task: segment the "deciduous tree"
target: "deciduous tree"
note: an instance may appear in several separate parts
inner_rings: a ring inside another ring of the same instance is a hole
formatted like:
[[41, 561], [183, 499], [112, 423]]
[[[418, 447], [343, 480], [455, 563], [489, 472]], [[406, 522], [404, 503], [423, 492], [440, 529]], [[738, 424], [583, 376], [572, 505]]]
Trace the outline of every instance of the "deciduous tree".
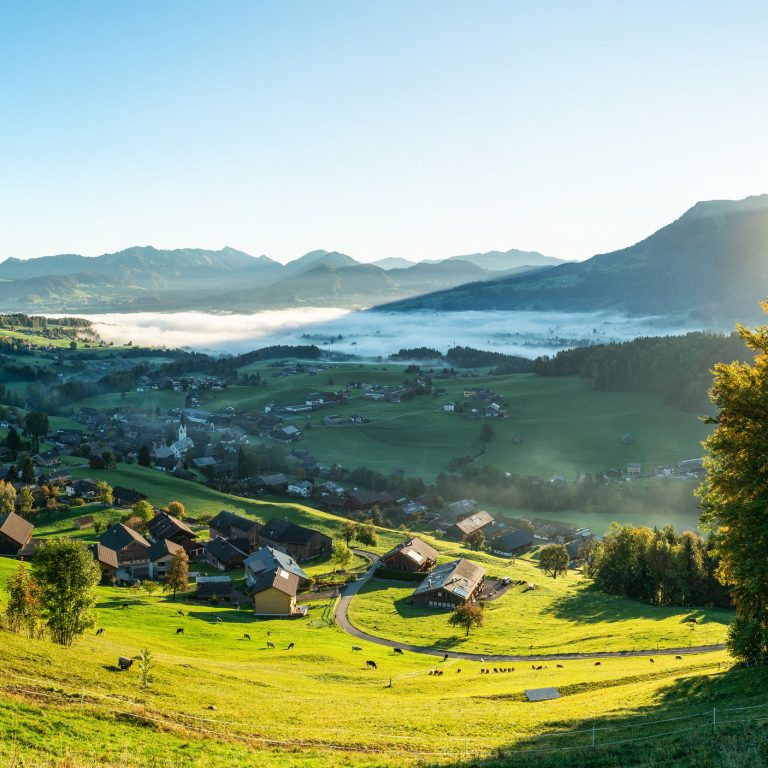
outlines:
[[565, 545], [561, 544], [553, 544], [545, 546], [541, 549], [539, 557], [540, 564], [543, 570], [551, 575], [555, 580], [560, 573], [567, 573], [569, 558]]
[[332, 556], [332, 560], [335, 570], [340, 570], [345, 571], [351, 562], [352, 560], [352, 553], [346, 543], [341, 541], [333, 543]]
[[172, 592], [172, 596], [175, 601], [177, 592], [185, 592], [188, 588], [188, 567], [189, 561], [187, 553], [183, 550], [179, 550], [174, 554], [165, 577], [164, 590]]
[[472, 627], [483, 627], [485, 618], [483, 605], [479, 603], [467, 603], [457, 608], [451, 615], [448, 621], [450, 625], [463, 628], [467, 637]]

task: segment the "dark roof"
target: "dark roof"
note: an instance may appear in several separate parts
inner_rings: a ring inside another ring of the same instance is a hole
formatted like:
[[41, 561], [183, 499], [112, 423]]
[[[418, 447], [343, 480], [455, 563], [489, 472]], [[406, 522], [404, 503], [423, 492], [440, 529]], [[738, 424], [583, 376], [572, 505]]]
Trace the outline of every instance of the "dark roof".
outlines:
[[97, 483], [89, 479], [80, 479], [73, 482], [72, 486], [76, 493], [96, 492], [98, 489]]
[[12, 511], [0, 516], [0, 533], [13, 542], [18, 543], [20, 548], [28, 542], [31, 537], [34, 525]]
[[180, 520], [174, 517], [167, 512], [161, 511], [150, 520], [148, 524], [148, 529], [150, 533], [155, 539], [159, 540], [182, 534], [187, 538], [197, 538], [197, 534]]
[[308, 544], [318, 532], [283, 519], [277, 518], [272, 518], [262, 527], [259, 533], [260, 537], [272, 541], [283, 544], [302, 545]]
[[133, 542], [137, 542], [149, 549], [150, 545], [148, 541], [140, 534], [132, 529], [121, 523], [117, 523], [112, 526], [99, 537], [99, 543], [108, 548], [118, 552]]
[[291, 556], [269, 547], [264, 546], [257, 551], [249, 555], [244, 564], [248, 568], [255, 578], [257, 574], [260, 575], [264, 572], [271, 571], [281, 568], [294, 574], [301, 580], [308, 580], [309, 578], [305, 572]]
[[113, 489], [113, 496], [115, 500], [123, 500], [129, 503], [134, 503], [138, 501], [147, 499], [146, 495], [138, 491], [119, 486], [115, 486]]
[[227, 577], [216, 581], [209, 581], [197, 584], [197, 597], [227, 596], [231, 594], [233, 590], [232, 580]]
[[389, 504], [394, 501], [393, 497], [386, 491], [379, 492], [373, 491], [361, 491], [348, 491], [347, 496], [361, 506], [371, 506], [375, 504]]
[[257, 522], [228, 511], [223, 510], [213, 518], [209, 523], [209, 527], [218, 530], [223, 530], [227, 528], [233, 528], [245, 532], [249, 531], [254, 525], [258, 525]]
[[532, 533], [525, 529], [520, 529], [516, 530], [511, 530], [493, 539], [491, 543], [491, 548], [500, 551], [511, 551], [532, 545], [534, 541], [534, 537]]
[[280, 567], [275, 569], [263, 571], [256, 576], [252, 582], [250, 587], [250, 591], [255, 594], [263, 591], [269, 588], [273, 587], [284, 593], [295, 596], [298, 588], [299, 578], [296, 574]]
[[167, 539], [163, 539], [157, 541], [151, 545], [148, 554], [150, 561], [155, 561], [167, 555], [174, 555], [179, 551], [185, 551], [181, 545]]
[[117, 553], [113, 550], [99, 543], [89, 544], [88, 546], [94, 558], [98, 563], [117, 569], [118, 565]]
[[265, 485], [269, 486], [282, 485], [287, 484], [288, 481], [285, 475], [281, 473], [277, 474], [267, 475], [260, 475], [260, 481]]
[[228, 562], [234, 558], [242, 556], [243, 560], [247, 557], [247, 553], [243, 551], [230, 542], [222, 538], [217, 538], [210, 541], [206, 544], [206, 549], [208, 553], [212, 555], [218, 560], [223, 563]]

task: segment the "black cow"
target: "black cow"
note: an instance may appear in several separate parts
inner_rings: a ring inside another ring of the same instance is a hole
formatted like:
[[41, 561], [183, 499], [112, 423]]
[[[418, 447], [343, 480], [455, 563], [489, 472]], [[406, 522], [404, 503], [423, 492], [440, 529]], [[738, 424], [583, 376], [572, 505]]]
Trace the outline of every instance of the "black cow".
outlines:
[[373, 669], [377, 669], [377, 666], [374, 660], [367, 660], [366, 663], [366, 667], [369, 668]]
[[96, 633], [97, 636], [101, 635], [105, 632], [105, 628], [101, 627], [103, 628], [99, 628]]
[[121, 656], [118, 659], [118, 668], [121, 670], [129, 670], [133, 663], [133, 659], [127, 657]]
[[295, 647], [295, 643], [294, 642], [290, 642], [288, 646], [287, 645], [287, 650], [293, 649]]
[[177, 635], [181, 634], [184, 634], [184, 628], [178, 628], [176, 629], [176, 633]]
[[244, 634], [244, 639], [246, 639], [250, 641], [251, 639], [250, 635], [247, 633]]
[[399, 648], [394, 648], [394, 653], [397, 654], [401, 655], [403, 654], [403, 650]]

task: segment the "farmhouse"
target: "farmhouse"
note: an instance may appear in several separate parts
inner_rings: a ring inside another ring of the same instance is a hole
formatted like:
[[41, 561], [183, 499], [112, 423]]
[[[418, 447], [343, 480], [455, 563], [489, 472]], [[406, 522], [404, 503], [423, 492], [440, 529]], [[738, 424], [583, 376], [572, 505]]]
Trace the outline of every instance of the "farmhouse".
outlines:
[[98, 492], [98, 486], [94, 481], [87, 479], [81, 479], [73, 482], [71, 486], [68, 489], [68, 496], [71, 487], [72, 495], [88, 499], [95, 498]]
[[362, 491], [354, 489], [347, 492], [345, 506], [350, 509], [362, 511], [371, 509], [374, 505], [385, 506], [393, 504], [395, 500], [387, 491]]
[[500, 556], [507, 557], [513, 557], [518, 555], [525, 551], [533, 545], [534, 541], [534, 537], [532, 533], [525, 529], [519, 529], [517, 530], [510, 530], [493, 539], [490, 545], [493, 553]]
[[474, 532], [482, 529], [487, 526], [491, 525], [494, 521], [493, 517], [488, 513], [484, 511], [479, 511], [459, 521], [447, 529], [446, 533], [446, 537], [456, 540], [462, 540]]
[[258, 477], [258, 486], [273, 493], [280, 493], [285, 492], [288, 486], [288, 481], [286, 477], [283, 473], [276, 473], [278, 474], [262, 475]]
[[174, 517], [165, 511], [161, 511], [154, 516], [149, 522], [147, 526], [149, 534], [154, 540], [159, 541], [166, 539], [182, 545], [184, 541], [197, 539], [199, 536], [180, 520]]
[[418, 606], [454, 609], [458, 607], [475, 601], [482, 590], [484, 579], [484, 570], [479, 566], [465, 559], [461, 559], [437, 567], [421, 582], [414, 592], [412, 600], [413, 604]]
[[304, 436], [303, 432], [293, 425], [288, 425], [281, 427], [275, 427], [270, 434], [271, 439], [283, 443], [289, 443], [301, 440]]
[[21, 548], [25, 546], [31, 539], [34, 526], [29, 522], [20, 516], [13, 512], [8, 512], [0, 516], [0, 555], [5, 555], [16, 556]]
[[309, 586], [310, 580], [306, 573], [290, 555], [266, 546], [248, 556], [244, 562], [246, 586], [252, 587], [265, 571], [273, 571], [280, 567], [298, 577], [298, 589], [304, 589]]
[[150, 565], [150, 576], [153, 578], [163, 578], [165, 575], [176, 553], [180, 551], [185, 551], [183, 546], [167, 539], [163, 539], [157, 541], [151, 545], [148, 554]]
[[219, 538], [228, 539], [248, 539], [250, 550], [259, 546], [260, 523], [227, 511], [223, 510], [209, 522], [209, 534], [211, 539]]
[[418, 538], [414, 537], [399, 544], [381, 557], [380, 562], [386, 568], [397, 570], [413, 572], [427, 572], [435, 565], [438, 553], [435, 549]]
[[316, 531], [279, 518], [272, 518], [259, 530], [259, 543], [290, 555], [299, 560], [308, 559], [331, 551], [332, 541], [330, 537]]
[[308, 480], [303, 480], [289, 483], [286, 491], [291, 495], [305, 498], [309, 498], [312, 494], [314, 486], [312, 482]]
[[299, 580], [296, 574], [277, 566], [275, 569], [262, 571], [254, 580], [251, 586], [255, 615], [293, 616], [306, 614], [306, 610], [297, 609], [296, 602], [296, 596]]
[[126, 507], [131, 506], [137, 502], [148, 499], [146, 495], [135, 490], [119, 486], [115, 486], [113, 489], [113, 499], [116, 506]]
[[90, 551], [101, 570], [101, 577], [102, 583], [108, 584], [117, 579], [118, 565], [117, 553], [113, 550], [99, 543], [95, 543], [88, 545]]
[[235, 569], [241, 567], [247, 556], [247, 553], [243, 551], [233, 543], [223, 538], [217, 538], [210, 541], [206, 544], [206, 560], [208, 564], [222, 571]]
[[477, 502], [473, 499], [462, 499], [457, 501], [447, 504], [441, 512], [441, 517], [448, 521], [455, 522], [462, 518], [475, 512], [477, 508]]
[[150, 544], [141, 534], [121, 523], [116, 523], [100, 536], [99, 543], [105, 547], [117, 553], [117, 559], [119, 568], [126, 571], [130, 576], [144, 576], [148, 574], [150, 569], [148, 556]]

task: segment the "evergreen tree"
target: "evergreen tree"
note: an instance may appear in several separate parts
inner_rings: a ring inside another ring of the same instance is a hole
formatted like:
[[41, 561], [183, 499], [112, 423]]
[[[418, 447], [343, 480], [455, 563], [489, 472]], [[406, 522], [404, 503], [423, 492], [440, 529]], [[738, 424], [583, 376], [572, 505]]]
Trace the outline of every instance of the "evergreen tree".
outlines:
[[22, 482], [28, 485], [33, 485], [36, 481], [36, 476], [32, 459], [29, 455], [25, 455], [23, 459], [21, 477]]
[[151, 453], [149, 447], [145, 445], [142, 445], [139, 450], [137, 461], [140, 466], [146, 467], [150, 467], [152, 464]]

